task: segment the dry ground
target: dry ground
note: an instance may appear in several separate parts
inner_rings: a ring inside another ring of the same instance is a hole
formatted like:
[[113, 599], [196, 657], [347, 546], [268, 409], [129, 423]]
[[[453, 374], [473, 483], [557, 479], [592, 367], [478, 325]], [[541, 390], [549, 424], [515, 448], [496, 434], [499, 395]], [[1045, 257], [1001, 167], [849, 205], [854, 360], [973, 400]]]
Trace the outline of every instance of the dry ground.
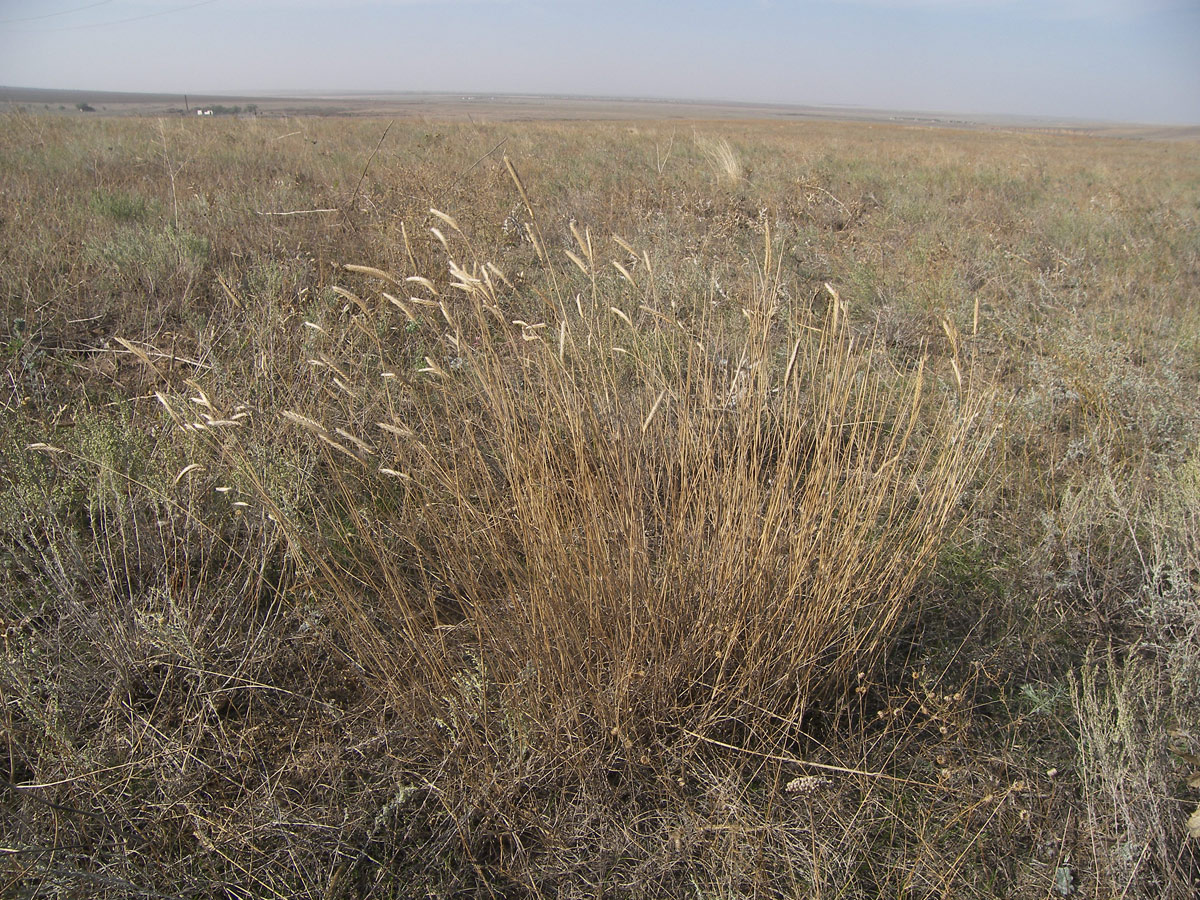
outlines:
[[1200, 868], [1194, 813], [1200, 800], [1200, 151], [1194, 143], [853, 123], [766, 121], [482, 123], [333, 118], [123, 119], [11, 112], [0, 127], [0, 536], [0, 896], [241, 897], [1194, 897]]

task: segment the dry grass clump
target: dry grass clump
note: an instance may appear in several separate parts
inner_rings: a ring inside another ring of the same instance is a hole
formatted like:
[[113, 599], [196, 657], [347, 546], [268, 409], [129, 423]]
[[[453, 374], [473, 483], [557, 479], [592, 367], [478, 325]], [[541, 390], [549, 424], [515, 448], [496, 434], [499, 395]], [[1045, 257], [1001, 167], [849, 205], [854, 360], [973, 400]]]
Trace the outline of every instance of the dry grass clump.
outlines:
[[497, 702], [546, 729], [551, 740], [588, 735], [649, 750], [664, 732], [741, 733], [773, 741], [799, 723], [808, 705], [870, 668], [908, 613], [914, 587], [956, 519], [958, 498], [982, 444], [969, 436], [979, 406], [973, 401], [914, 440], [923, 395], [920, 370], [898, 397], [878, 382], [868, 353], [854, 348], [836, 312], [819, 328], [803, 321], [779, 322], [768, 270], [757, 291], [746, 299], [749, 324], [730, 347], [717, 344], [704, 324], [694, 330], [634, 295], [592, 295], [534, 325], [505, 321], [502, 289], [493, 278], [462, 280], [465, 304], [446, 297], [439, 310], [452, 323], [445, 360], [429, 364], [439, 389], [426, 395], [436, 412], [396, 418], [446, 464], [411, 474], [422, 512], [411, 524], [425, 570], [475, 633], [483, 666], [503, 686]]
[[[688, 311], [660, 301], [649, 270], [639, 280], [622, 263], [603, 263], [587, 230], [574, 229], [573, 276], [553, 264], [528, 209], [548, 289], [523, 294], [493, 264], [471, 257], [471, 242], [450, 216], [434, 211], [450, 277], [395, 276], [364, 265], [347, 267], [384, 284], [378, 303], [343, 290], [349, 314], [342, 333], [325, 333], [313, 370], [337, 398], [341, 423], [316, 409], [278, 411], [285, 421], [321, 446], [334, 485], [310, 517], [287, 516], [268, 491], [257, 497], [282, 525], [300, 566], [322, 584], [334, 616], [382, 694], [392, 696], [461, 781], [448, 797], [454, 819], [483, 815], [504, 845], [524, 859], [543, 850], [553, 821], [512, 796], [531, 780], [596, 799], [597, 784], [652, 781], [713, 746], [771, 754], [792, 752], [812, 725], [866, 679], [915, 610], [917, 587], [964, 513], [960, 500], [988, 445], [980, 394], [931, 390], [925, 368], [886, 375], [872, 346], [854, 340], [834, 289], [826, 312], [782, 307], [777, 294], [777, 261], [769, 230], [756, 277], [740, 292], [740, 319], [723, 320], [703, 303]], [[440, 337], [408, 371], [377, 336], [389, 317]], [[514, 805], [532, 818], [527, 832], [507, 819]]]
[[734, 184], [741, 181], [745, 177], [746, 171], [740, 159], [727, 139], [723, 137], [715, 138], [704, 138], [696, 136], [696, 144], [715, 172], [721, 180]]

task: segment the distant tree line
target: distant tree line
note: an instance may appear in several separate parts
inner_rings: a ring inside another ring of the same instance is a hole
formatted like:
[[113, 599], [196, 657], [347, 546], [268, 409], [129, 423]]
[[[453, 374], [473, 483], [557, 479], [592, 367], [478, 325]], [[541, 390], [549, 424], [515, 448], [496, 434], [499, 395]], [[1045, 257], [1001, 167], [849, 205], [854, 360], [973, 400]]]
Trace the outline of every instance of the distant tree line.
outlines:
[[248, 114], [257, 114], [258, 110], [257, 104], [246, 104], [244, 107], [239, 105], [228, 106], [217, 104], [204, 108], [211, 109], [213, 115], [238, 115], [244, 112]]

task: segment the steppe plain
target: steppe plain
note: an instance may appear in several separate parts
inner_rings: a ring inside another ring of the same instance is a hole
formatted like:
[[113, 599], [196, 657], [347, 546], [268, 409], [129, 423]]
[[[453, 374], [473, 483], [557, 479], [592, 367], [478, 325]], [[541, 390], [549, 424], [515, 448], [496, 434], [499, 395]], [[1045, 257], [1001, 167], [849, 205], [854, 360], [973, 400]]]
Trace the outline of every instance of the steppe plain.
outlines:
[[[1200, 151], [1194, 130], [735, 105], [439, 95], [189, 99], [164, 97], [0, 90], [0, 652], [0, 895], [20, 897], [1195, 897], [1200, 869]], [[242, 114], [195, 117], [216, 105]]]

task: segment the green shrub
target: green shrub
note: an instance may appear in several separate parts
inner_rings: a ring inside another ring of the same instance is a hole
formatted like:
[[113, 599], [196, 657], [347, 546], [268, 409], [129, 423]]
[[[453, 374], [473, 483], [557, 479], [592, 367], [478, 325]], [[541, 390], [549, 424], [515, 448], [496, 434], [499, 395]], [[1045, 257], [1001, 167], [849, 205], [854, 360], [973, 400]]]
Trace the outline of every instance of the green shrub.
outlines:
[[158, 204], [142, 196], [120, 191], [94, 191], [88, 203], [93, 212], [117, 223], [134, 223], [143, 222], [158, 214]]

